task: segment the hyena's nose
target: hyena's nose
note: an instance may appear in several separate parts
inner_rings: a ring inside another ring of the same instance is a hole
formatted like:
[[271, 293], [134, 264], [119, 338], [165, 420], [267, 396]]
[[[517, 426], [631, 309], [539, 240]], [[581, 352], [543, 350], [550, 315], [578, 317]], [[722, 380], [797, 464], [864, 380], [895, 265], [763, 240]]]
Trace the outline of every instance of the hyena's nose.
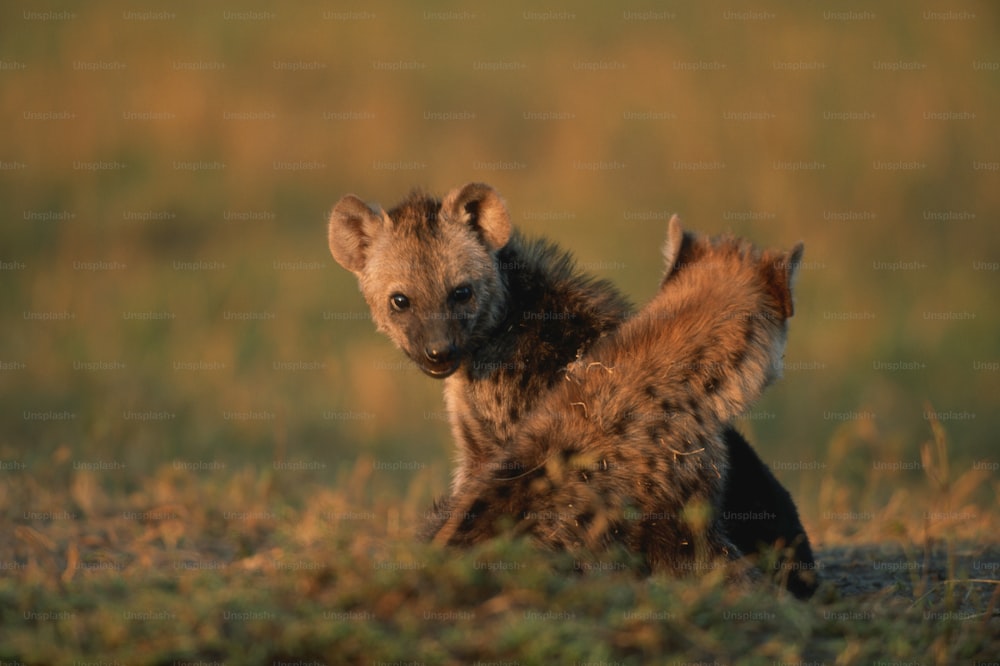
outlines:
[[456, 350], [454, 346], [450, 345], [438, 345], [426, 347], [424, 351], [425, 357], [431, 362], [436, 364], [447, 363], [452, 359]]

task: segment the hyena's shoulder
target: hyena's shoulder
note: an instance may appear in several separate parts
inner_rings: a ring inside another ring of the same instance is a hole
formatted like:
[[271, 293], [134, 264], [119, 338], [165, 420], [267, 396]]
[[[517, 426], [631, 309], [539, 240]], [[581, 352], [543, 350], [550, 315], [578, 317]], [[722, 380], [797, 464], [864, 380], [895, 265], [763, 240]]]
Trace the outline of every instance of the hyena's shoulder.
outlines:
[[607, 308], [609, 319], [617, 316], [619, 320], [627, 314], [631, 306], [627, 299], [610, 281], [596, 278], [580, 270], [573, 254], [546, 238], [529, 238], [515, 229], [509, 244], [499, 252], [500, 267], [507, 275], [513, 299], [526, 302], [537, 300], [539, 305], [549, 305], [552, 309], [570, 313], [588, 312], [600, 308]]
[[515, 435], [523, 418], [532, 412], [538, 400], [563, 379], [563, 370], [601, 338], [617, 328], [631, 308], [629, 302], [610, 282], [594, 279], [579, 271], [571, 254], [546, 239], [529, 239], [515, 230], [506, 246], [497, 252], [496, 267], [506, 288], [502, 292], [505, 317], [468, 360], [465, 371], [449, 380], [445, 390], [453, 434], [459, 443], [459, 462], [456, 468], [454, 487], [460, 487], [468, 477], [483, 473], [485, 466], [502, 457], [505, 446]]
[[594, 279], [579, 271], [572, 255], [546, 239], [529, 239], [515, 230], [509, 243], [498, 252], [496, 266], [506, 287], [503, 292], [505, 317], [469, 360], [467, 374], [459, 375], [446, 389], [458, 440], [475, 450], [491, 450], [511, 438], [520, 420], [532, 410], [537, 400], [563, 378], [562, 370], [587, 350], [595, 341], [613, 331], [625, 318], [630, 308], [629, 302], [610, 282]]
[[520, 346], [534, 354], [539, 351], [538, 344], [550, 347], [561, 357], [564, 365], [573, 360], [581, 349], [597, 338], [615, 329], [628, 315], [632, 308], [631, 303], [610, 281], [596, 278], [581, 271], [571, 253], [544, 238], [527, 238], [516, 230], [510, 242], [498, 255], [498, 266], [507, 282], [509, 307], [517, 319], [517, 327], [508, 332], [519, 338]]

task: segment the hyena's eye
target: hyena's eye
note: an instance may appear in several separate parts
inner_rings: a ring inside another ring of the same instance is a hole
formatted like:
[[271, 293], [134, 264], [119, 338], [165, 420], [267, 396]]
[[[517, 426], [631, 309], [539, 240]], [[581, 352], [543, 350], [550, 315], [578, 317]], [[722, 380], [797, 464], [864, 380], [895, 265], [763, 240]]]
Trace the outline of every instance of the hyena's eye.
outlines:
[[452, 300], [456, 303], [460, 304], [468, 302], [472, 298], [473, 292], [471, 286], [466, 285], [462, 285], [455, 288], [452, 293]]
[[392, 308], [397, 312], [401, 312], [409, 308], [410, 304], [409, 298], [405, 295], [401, 293], [395, 293], [390, 296], [390, 303]]

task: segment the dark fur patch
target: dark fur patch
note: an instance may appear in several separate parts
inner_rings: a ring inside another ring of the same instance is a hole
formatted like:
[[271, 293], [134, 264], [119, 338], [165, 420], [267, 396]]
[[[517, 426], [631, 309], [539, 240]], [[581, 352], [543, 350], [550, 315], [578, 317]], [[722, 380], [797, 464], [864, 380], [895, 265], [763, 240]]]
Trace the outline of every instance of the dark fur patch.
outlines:
[[576, 460], [580, 454], [580, 450], [574, 446], [568, 446], [568, 447], [561, 449], [559, 453], [564, 463], [570, 465], [575, 465]]
[[504, 483], [497, 483], [494, 488], [494, 491], [497, 499], [504, 501], [508, 500], [511, 496], [513, 492], [512, 484], [508, 482]]
[[486, 513], [489, 507], [488, 503], [482, 499], [478, 499], [470, 506], [463, 519], [460, 528], [464, 531], [468, 531], [471, 527], [475, 525], [477, 518]]
[[475, 436], [468, 419], [463, 418], [460, 422], [461, 426], [462, 436], [468, 441], [475, 441]]
[[391, 209], [387, 213], [395, 223], [399, 232], [412, 235], [420, 240], [425, 240], [437, 234], [439, 229], [438, 216], [441, 206], [441, 201], [418, 189], [413, 189], [407, 198]]
[[660, 439], [660, 426], [657, 424], [652, 424], [647, 426], [645, 430], [648, 441], [654, 442]]

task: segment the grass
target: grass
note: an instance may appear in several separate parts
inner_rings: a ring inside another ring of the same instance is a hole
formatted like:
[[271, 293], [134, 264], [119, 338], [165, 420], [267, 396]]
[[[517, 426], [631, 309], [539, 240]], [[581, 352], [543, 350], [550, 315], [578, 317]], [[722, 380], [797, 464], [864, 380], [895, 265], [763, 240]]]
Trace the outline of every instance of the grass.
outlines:
[[846, 537], [833, 524], [811, 529], [825, 583], [813, 601], [799, 602], [767, 584], [738, 589], [718, 579], [638, 578], [622, 559], [609, 559], [601, 569], [574, 574], [572, 555], [543, 554], [524, 542], [498, 541], [467, 552], [449, 551], [414, 542], [413, 532], [435, 473], [419, 473], [404, 491], [372, 476], [376, 461], [363, 458], [341, 474], [343, 482], [333, 489], [308, 470], [160, 468], [128, 491], [113, 488], [113, 471], [77, 470], [53, 460], [60, 484], [45, 483], [27, 468], [12, 474], [3, 494], [3, 515], [15, 515], [10, 536], [0, 541], [0, 660], [24, 664], [107, 662], [154, 664], [212, 662], [241, 663], [646, 663], [653, 658], [675, 662], [868, 664], [880, 660], [970, 664], [1000, 651], [998, 600], [1000, 596], [1000, 544], [989, 539], [996, 524], [995, 505], [969, 505], [970, 490], [985, 483], [982, 475], [949, 476], [945, 431], [936, 424], [925, 456], [926, 486], [890, 502], [887, 511]]

